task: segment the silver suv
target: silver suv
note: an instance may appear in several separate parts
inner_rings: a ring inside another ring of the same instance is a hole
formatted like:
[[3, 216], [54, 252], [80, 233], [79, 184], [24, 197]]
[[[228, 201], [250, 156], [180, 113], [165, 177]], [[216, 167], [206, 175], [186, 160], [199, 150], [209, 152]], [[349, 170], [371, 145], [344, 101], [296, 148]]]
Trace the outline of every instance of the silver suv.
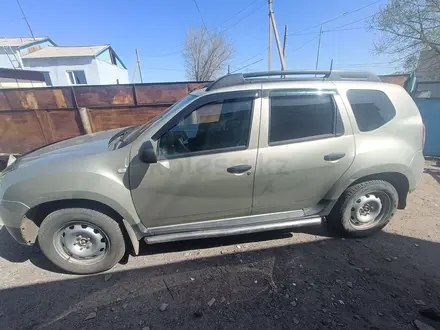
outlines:
[[0, 216], [6, 227], [18, 242], [31, 245], [37, 242], [43, 252], [55, 265], [69, 272], [84, 274], [107, 270], [129, 254], [137, 255], [141, 239], [148, 244], [231, 235], [320, 224], [324, 221], [350, 236], [366, 236], [378, 231], [388, 223], [397, 210], [405, 208], [407, 193], [414, 190], [423, 170], [424, 127], [418, 109], [409, 94], [400, 86], [383, 83], [373, 73], [354, 71], [283, 71], [225, 75], [204, 89], [193, 92], [148, 124], [83, 136], [52, 144], [22, 156], [2, 172], [0, 179]]

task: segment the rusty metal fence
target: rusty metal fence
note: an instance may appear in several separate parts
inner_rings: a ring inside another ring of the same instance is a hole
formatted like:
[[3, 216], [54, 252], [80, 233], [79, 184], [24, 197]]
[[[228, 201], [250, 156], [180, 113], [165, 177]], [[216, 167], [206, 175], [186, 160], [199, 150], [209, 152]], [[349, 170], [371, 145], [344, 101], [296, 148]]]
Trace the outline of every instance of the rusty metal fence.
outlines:
[[83, 134], [143, 123], [147, 122], [193, 90], [204, 87], [207, 82], [180, 82], [176, 83], [166, 83], [90, 86], [8, 89], [0, 90], [0, 154], [24, 153], [40, 146]]

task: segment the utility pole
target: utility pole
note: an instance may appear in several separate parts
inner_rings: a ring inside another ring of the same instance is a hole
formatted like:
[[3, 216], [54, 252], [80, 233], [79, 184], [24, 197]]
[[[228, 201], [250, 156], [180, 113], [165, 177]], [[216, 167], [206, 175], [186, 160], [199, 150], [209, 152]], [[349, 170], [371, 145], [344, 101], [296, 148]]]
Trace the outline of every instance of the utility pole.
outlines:
[[138, 49], [135, 50], [136, 54], [137, 62], [137, 67], [139, 72], [140, 78], [141, 83], [143, 83], [143, 80], [141, 68], [139, 57]]
[[30, 32], [33, 39], [36, 40], [33, 32], [29, 23], [25, 14], [19, 1], [20, 0], [17, 0], [17, 3], [20, 9], [23, 16], [23, 18], [25, 21], [28, 27]]
[[272, 22], [271, 18], [272, 8], [272, 0], [268, 0], [269, 8], [269, 38], [268, 63], [268, 71], [271, 71], [272, 57]]
[[285, 54], [286, 46], [287, 38], [288, 26], [286, 23], [284, 31], [283, 47], [283, 56], [285, 59]]
[[317, 70], [319, 61], [320, 49], [322, 33], [322, 25], [321, 25], [319, 34], [319, 38], [318, 45], [316, 61], [315, 70]]
[[272, 0], [269, 0], [269, 10], [270, 10], [269, 14], [274, 32], [277, 45], [277, 47], [280, 59], [282, 71], [283, 70], [287, 69], [286, 68], [284, 57], [282, 51], [281, 45], [279, 37], [276, 23], [275, 18], [272, 7]]
[[228, 65], [228, 76], [230, 73], [230, 65]]

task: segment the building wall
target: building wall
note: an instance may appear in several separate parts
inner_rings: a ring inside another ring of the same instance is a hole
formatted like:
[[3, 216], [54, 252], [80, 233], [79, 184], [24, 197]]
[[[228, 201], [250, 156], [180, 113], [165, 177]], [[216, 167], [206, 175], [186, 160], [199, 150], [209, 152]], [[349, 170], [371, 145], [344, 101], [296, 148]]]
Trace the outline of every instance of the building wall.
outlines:
[[[15, 52], [16, 57], [20, 64], [20, 58], [19, 54], [18, 47], [10, 47], [12, 48], [6, 47], [0, 47], [0, 68], [7, 68], [14, 69], [7, 55], [8, 54], [11, 59], [13, 59], [13, 55]], [[14, 62], [16, 66], [18, 64]]]
[[85, 74], [88, 85], [94, 85], [101, 84], [98, 68], [93, 57], [70, 57], [66, 58], [49, 58], [27, 59], [23, 59], [24, 69], [33, 70], [45, 72], [49, 72], [53, 86], [63, 86], [70, 85], [68, 78], [67, 71], [78, 70], [83, 70]]
[[125, 84], [129, 83], [128, 70], [124, 69], [112, 64], [95, 58], [96, 66], [97, 66], [100, 79], [100, 84]]
[[117, 55], [111, 48], [107, 48], [107, 49], [95, 57], [98, 59], [106, 62], [110, 64], [112, 64], [112, 62], [110, 52], [113, 52], [115, 61], [116, 61], [115, 65], [116, 65], [122, 69], [126, 69], [126, 68], [122, 62], [119, 59]]
[[99, 54], [96, 58], [106, 62], [111, 63], [110, 50], [107, 48], [106, 50]]
[[46, 83], [41, 81], [26, 80], [20, 79], [6, 78], [0, 77], [0, 88], [23, 88], [42, 87], [46, 87]]
[[425, 50], [421, 51], [417, 67], [415, 71], [415, 74], [417, 81], [440, 81], [440, 56], [432, 50]]

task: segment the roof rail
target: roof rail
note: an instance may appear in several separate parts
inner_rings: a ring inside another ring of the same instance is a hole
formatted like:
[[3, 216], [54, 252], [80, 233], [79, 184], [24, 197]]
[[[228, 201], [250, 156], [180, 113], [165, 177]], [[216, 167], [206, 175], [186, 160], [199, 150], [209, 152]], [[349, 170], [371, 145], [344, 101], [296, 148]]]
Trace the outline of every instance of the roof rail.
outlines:
[[[360, 81], [369, 81], [380, 82], [381, 80], [376, 74], [366, 71], [336, 70], [304, 70], [302, 71], [269, 71], [246, 73], [242, 73], [232, 74], [221, 77], [209, 85], [206, 90], [209, 91], [221, 88], [244, 84], [254, 81], [256, 80], [251, 78], [261, 78], [277, 76], [283, 77], [277, 79], [281, 81], [288, 76], [307, 76], [314, 76], [305, 79], [315, 80], [319, 80], [342, 81], [346, 80], [353, 81], [351, 80]], [[319, 77], [315, 76], [319, 75]]]

